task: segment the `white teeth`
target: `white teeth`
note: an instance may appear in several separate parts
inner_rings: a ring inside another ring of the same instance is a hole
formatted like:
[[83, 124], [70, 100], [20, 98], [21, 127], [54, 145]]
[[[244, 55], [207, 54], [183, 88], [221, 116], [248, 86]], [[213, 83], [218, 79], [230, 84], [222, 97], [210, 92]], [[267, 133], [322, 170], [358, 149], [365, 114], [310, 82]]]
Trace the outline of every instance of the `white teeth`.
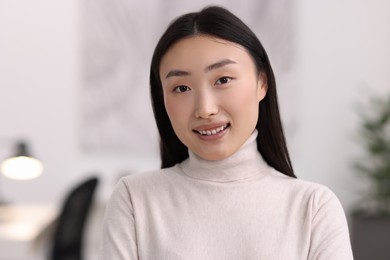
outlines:
[[202, 135], [208, 135], [206, 136], [214, 135], [226, 129], [227, 127], [227, 123], [226, 125], [219, 127], [215, 129], [203, 131], [196, 131]]

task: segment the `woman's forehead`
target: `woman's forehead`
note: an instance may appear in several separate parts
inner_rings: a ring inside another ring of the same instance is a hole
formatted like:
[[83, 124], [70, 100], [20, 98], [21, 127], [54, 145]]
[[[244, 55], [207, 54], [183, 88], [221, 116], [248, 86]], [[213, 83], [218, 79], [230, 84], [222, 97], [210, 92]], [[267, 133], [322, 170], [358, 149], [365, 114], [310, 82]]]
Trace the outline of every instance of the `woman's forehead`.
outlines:
[[172, 52], [178, 53], [182, 52], [184, 53], [193, 52], [202, 53], [204, 50], [205, 52], [209, 49], [221, 48], [225, 51], [231, 49], [231, 50], [238, 49], [241, 51], [247, 51], [244, 47], [237, 43], [230, 41], [214, 36], [210, 35], [200, 34], [201, 35], [196, 35], [184, 38], [179, 40], [173, 44], [167, 51], [164, 56]]
[[212, 36], [206, 35], [198, 35], [190, 37], [184, 38], [178, 41], [171, 46], [162, 58], [160, 65], [160, 73], [170, 69], [183, 69], [196, 68], [197, 66], [204, 67], [219, 61], [226, 60], [232, 60], [236, 62], [251, 59], [250, 55], [244, 47], [236, 43]]

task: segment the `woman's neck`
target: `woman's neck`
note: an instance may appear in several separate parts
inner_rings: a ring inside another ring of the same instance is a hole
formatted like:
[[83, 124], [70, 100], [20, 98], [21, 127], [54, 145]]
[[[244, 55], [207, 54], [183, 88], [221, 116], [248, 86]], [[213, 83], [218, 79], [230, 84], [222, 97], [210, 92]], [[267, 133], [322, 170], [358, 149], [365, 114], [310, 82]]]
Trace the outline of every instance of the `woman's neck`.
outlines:
[[232, 182], [246, 179], [256, 175], [263, 174], [270, 168], [268, 166], [261, 156], [257, 149], [257, 145], [256, 141], [257, 135], [257, 131], [256, 129], [248, 139], [236, 153], [222, 160], [212, 161], [205, 160], [190, 151], [189, 152], [189, 158], [181, 163], [179, 166], [185, 174], [190, 177], [202, 180], [214, 182]]

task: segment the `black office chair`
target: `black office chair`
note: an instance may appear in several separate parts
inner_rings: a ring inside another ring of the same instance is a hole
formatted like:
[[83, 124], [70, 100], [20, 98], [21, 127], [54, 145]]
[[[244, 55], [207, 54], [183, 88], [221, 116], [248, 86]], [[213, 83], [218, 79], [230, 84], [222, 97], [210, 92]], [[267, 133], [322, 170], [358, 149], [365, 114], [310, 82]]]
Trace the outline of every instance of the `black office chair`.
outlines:
[[83, 259], [83, 235], [87, 217], [90, 210], [93, 199], [98, 182], [98, 178], [94, 177], [91, 177], [81, 183], [71, 190], [69, 194], [65, 199], [62, 210], [60, 213], [57, 224], [54, 230], [51, 252], [49, 252], [49, 260], [79, 260]]

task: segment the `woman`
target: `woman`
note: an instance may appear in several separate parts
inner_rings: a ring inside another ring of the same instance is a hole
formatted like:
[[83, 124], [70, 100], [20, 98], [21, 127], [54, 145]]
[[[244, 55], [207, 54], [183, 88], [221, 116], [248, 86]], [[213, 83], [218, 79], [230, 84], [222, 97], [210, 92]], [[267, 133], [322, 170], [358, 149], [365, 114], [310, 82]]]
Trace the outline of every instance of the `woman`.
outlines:
[[229, 11], [219, 7], [208, 7], [197, 13], [190, 13], [177, 18], [168, 28], [158, 43], [152, 59], [150, 79], [153, 108], [161, 139], [162, 169], [146, 173], [124, 177], [116, 186], [107, 208], [103, 229], [103, 235], [100, 259], [203, 259], [325, 259], [352, 259], [347, 225], [343, 209], [334, 194], [324, 186], [296, 179], [290, 161], [279, 115], [274, 75], [266, 53], [260, 42], [249, 28]]

